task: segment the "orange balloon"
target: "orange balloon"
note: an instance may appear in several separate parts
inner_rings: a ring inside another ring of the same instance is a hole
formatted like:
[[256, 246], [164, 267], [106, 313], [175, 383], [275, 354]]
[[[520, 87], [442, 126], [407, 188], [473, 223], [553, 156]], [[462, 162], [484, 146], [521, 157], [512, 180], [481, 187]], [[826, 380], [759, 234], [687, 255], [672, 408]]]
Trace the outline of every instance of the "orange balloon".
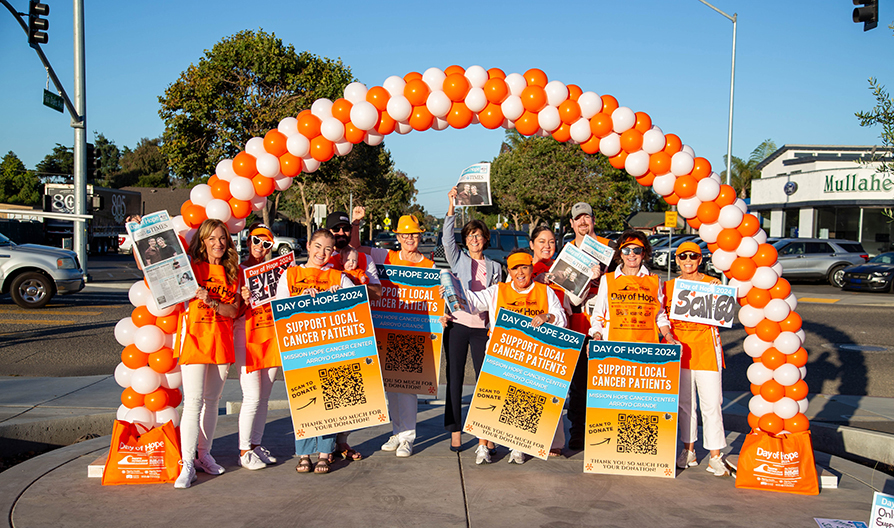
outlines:
[[751, 413], [748, 413], [747, 419], [749, 427], [753, 430], [754, 430], [758, 429], [759, 419], [757, 416]]
[[789, 281], [783, 278], [779, 278], [774, 286], [769, 290], [772, 298], [777, 299], [784, 299], [790, 295], [791, 291], [791, 287]]
[[583, 94], [582, 89], [578, 86], [574, 84], [569, 84], [566, 86], [569, 92], [569, 99], [574, 101], [578, 101], [579, 97]]
[[784, 429], [792, 433], [803, 432], [809, 430], [809, 421], [805, 415], [801, 413], [799, 413], [792, 418], [784, 420]]
[[569, 99], [562, 102], [558, 108], [561, 119], [563, 123], [571, 125], [581, 118], [581, 111], [580, 106], [575, 100]]
[[333, 117], [346, 124], [346, 123], [350, 122], [350, 112], [353, 106], [351, 102], [344, 98], [338, 98], [333, 104], [331, 111]]
[[609, 157], [610, 164], [617, 169], [624, 169], [625, 162], [629, 154], [623, 150], [618, 154], [610, 158]]
[[753, 327], [744, 327], [746, 334], [750, 335], [754, 335], [756, 333], [756, 329]]
[[459, 74], [461, 75], [465, 73], [465, 69], [458, 65], [451, 65], [444, 70], [445, 75], [449, 76], [455, 74]]
[[709, 243], [708, 242], [707, 247], [710, 253], [713, 253], [719, 249], [718, 245], [716, 243]]
[[710, 162], [706, 159], [702, 157], [694, 157], [694, 165], [691, 174], [696, 180], [701, 180], [709, 176], [712, 168]]
[[149, 355], [148, 360], [148, 366], [158, 373], [163, 374], [172, 370], [177, 364], [177, 360], [173, 355], [173, 349], [166, 347], [164, 347]]
[[[702, 202], [697, 209], [697, 218], [704, 223], [713, 223], [717, 221], [719, 217], [720, 208], [713, 202]], [[653, 155], [661, 154], [670, 158], [666, 153], [662, 152]]]
[[687, 222], [690, 226], [691, 228], [695, 229], [699, 229], [703, 222], [696, 217], [694, 218], [688, 219]]
[[753, 358], [752, 359], [753, 363], [757, 363], [761, 362], [761, 358], [759, 357], [755, 357]]
[[760, 223], [758, 219], [752, 214], [746, 214], [740, 224], [737, 228], [743, 236], [748, 237], [755, 235], [760, 229]]
[[592, 136], [589, 140], [581, 144], [581, 148], [585, 153], [589, 154], [594, 155], [599, 152], [600, 139], [596, 136]]
[[169, 315], [164, 317], [158, 317], [155, 324], [165, 333], [170, 334], [176, 332], [179, 314], [180, 313], [173, 313]]
[[760, 393], [760, 386], [752, 383], [751, 382], [750, 387], [751, 393], [755, 396], [759, 395]]
[[177, 407], [182, 401], [182, 393], [179, 388], [174, 388], [172, 389], [166, 389], [168, 396], [168, 405], [172, 407]]
[[128, 387], [122, 392], [121, 397], [121, 403], [126, 407], [131, 409], [142, 406], [144, 402], [144, 395], [137, 392], [132, 388]]
[[404, 95], [414, 107], [425, 105], [427, 99], [431, 91], [428, 85], [420, 78], [408, 81], [404, 88]]
[[192, 228], [198, 228], [207, 218], [204, 207], [194, 204], [187, 209], [187, 214], [183, 215], [185, 222]]
[[218, 181], [220, 181], [216, 174], [211, 176], [210, 176], [207, 182], [206, 182], [209, 187], [213, 187], [214, 184]]
[[194, 204], [190, 201], [192, 200], [187, 200], [181, 205], [180, 210], [180, 215], [186, 217], [188, 208], [192, 206]]
[[276, 129], [272, 129], [264, 136], [264, 149], [269, 153], [278, 157], [287, 152], [286, 142], [287, 144], [287, 137]]
[[771, 299], [771, 298], [767, 290], [752, 287], [748, 292], [746, 296], [749, 305], [758, 308], [764, 308]]
[[121, 361], [127, 367], [131, 369], [137, 369], [147, 365], [149, 355], [140, 351], [133, 343], [124, 348], [121, 355]]
[[779, 336], [780, 330], [779, 324], [768, 319], [764, 319], [758, 323], [755, 328], [755, 332], [762, 341], [772, 342]]
[[734, 278], [741, 281], [746, 281], [751, 279], [755, 272], [757, 267], [752, 259], [744, 257], [738, 257], [732, 262], [730, 270]]
[[787, 356], [787, 362], [794, 365], [799, 368], [805, 366], [807, 363], [808, 358], [808, 354], [806, 350], [802, 347], [795, 352]]
[[295, 119], [299, 121], [303, 118], [301, 117], [312, 114], [311, 110], [309, 109], [305, 109], [298, 113]]
[[140, 306], [133, 310], [131, 317], [135, 326], [140, 327], [150, 325], [154, 325], [157, 317], [151, 314], [146, 306]]
[[617, 99], [610, 95], [605, 94], [601, 96], [603, 103], [602, 113], [610, 116], [614, 110], [616, 110], [619, 106]]
[[229, 189], [229, 182], [225, 180], [218, 180], [211, 188], [211, 192], [212, 196], [216, 199], [220, 199], [226, 201], [233, 197], [231, 196]]
[[454, 102], [451, 107], [451, 109], [447, 116], [447, 121], [450, 126], [456, 129], [462, 129], [471, 124], [474, 115], [464, 102]]
[[784, 421], [777, 415], [771, 412], [760, 417], [758, 424], [760, 429], [765, 432], [775, 435], [780, 433], [784, 427]]
[[288, 152], [279, 157], [280, 165], [280, 171], [284, 176], [295, 177], [301, 172], [301, 159]]
[[605, 113], [599, 112], [590, 119], [590, 128], [593, 135], [599, 138], [607, 137], [612, 131], [613, 123], [611, 117]]
[[620, 139], [622, 150], [628, 153], [636, 152], [642, 148], [643, 140], [643, 134], [634, 128], [630, 128], [621, 134]]
[[490, 78], [484, 85], [483, 89], [488, 102], [499, 105], [509, 96], [509, 90], [507, 85], [503, 78]]
[[409, 119], [409, 123], [413, 129], [420, 131], [424, 131], [430, 128], [434, 119], [434, 118], [430, 111], [428, 110], [424, 103], [420, 106], [414, 106], [413, 111]]
[[274, 182], [272, 178], [268, 178], [261, 175], [256, 175], [252, 180], [253, 185], [255, 189], [255, 193], [259, 196], [269, 196], [274, 191], [275, 187]]
[[502, 126], [504, 119], [505, 119], [499, 104], [489, 103], [482, 111], [478, 113], [478, 118], [481, 125], [488, 129], [492, 130]]
[[547, 104], [547, 97], [543, 88], [535, 85], [529, 85], [522, 91], [521, 98], [524, 108], [529, 112], [536, 113], [543, 109]]
[[233, 159], [233, 170], [237, 175], [250, 178], [257, 174], [256, 163], [256, 158], [245, 152], [239, 152]]
[[345, 123], [345, 139], [349, 142], [353, 144], [359, 144], [365, 138], [366, 132], [356, 127], [351, 122]]
[[636, 121], [634, 127], [636, 130], [643, 134], [652, 128], [652, 121], [649, 115], [644, 112], [635, 112]]
[[163, 387], [159, 387], [158, 389], [144, 396], [144, 406], [149, 410], [154, 412], [162, 409], [168, 405], [168, 397], [167, 392]]
[[442, 89], [451, 101], [455, 102], [459, 102], [463, 101], [470, 90], [471, 86], [467, 78], [461, 73], [454, 73], [447, 76], [444, 81]]
[[641, 185], [647, 187], [653, 184], [655, 178], [655, 174], [650, 171], [644, 175], [635, 179]]
[[552, 132], [552, 137], [558, 141], [563, 143], [569, 141], [571, 138], [571, 125], [567, 124], [563, 122], [558, 129]]
[[409, 72], [404, 76], [404, 80], [407, 84], [408, 83], [413, 80], [420, 80], [424, 77], [421, 73], [417, 72]]
[[320, 135], [321, 133], [321, 119], [311, 113], [307, 113], [298, 118], [298, 131], [308, 139], [310, 140]]
[[390, 98], [389, 92], [384, 88], [380, 86], [374, 86], [367, 91], [366, 98], [367, 102], [370, 102], [378, 111], [383, 112], [386, 110], [388, 101]]
[[489, 79], [497, 78], [504, 79], [505, 79], [506, 75], [501, 69], [497, 68], [490, 68], [489, 70], [488, 68], [488, 73]]
[[[717, 243], [720, 249], [727, 251], [734, 252], [741, 242], [742, 238], [741, 234], [735, 229], [722, 229], [717, 238]], [[676, 180], [679, 181], [681, 177]]]
[[321, 135], [310, 140], [310, 153], [313, 158], [321, 163], [330, 160], [334, 154], [334, 144], [330, 141]]
[[674, 134], [665, 134], [666, 145], [664, 149], [664, 152], [671, 156], [678, 152], [682, 149], [682, 142], [678, 136]]
[[[246, 218], [252, 211], [252, 205], [250, 201], [239, 200], [235, 198], [231, 198], [228, 202], [230, 206], [232, 215], [233, 216], [238, 219]], [[300, 158], [298, 162], [300, 164]]]
[[760, 356], [762, 362], [768, 369], [773, 370], [786, 363], [786, 355], [775, 348], [771, 347], [763, 352], [764, 353]]
[[519, 119], [515, 123], [516, 129], [521, 135], [530, 136], [538, 132], [539, 128], [539, 124], [537, 114], [526, 110]]
[[793, 311], [792, 310], [785, 319], [779, 323], [781, 331], [796, 332], [801, 329], [803, 323], [800, 315]]
[[524, 77], [529, 87], [530, 86], [537, 86], [541, 88], [544, 88], [548, 82], [547, 75], [543, 71], [539, 69], [533, 68], [525, 72]]
[[674, 193], [671, 193], [673, 194], [664, 197], [664, 201], [668, 204], [671, 205], [675, 205], [679, 202], [680, 198], [679, 196]]
[[[649, 164], [649, 171], [656, 175], [662, 175], [666, 174], [670, 171], [671, 163], [671, 156], [662, 151], [650, 155]], [[592, 128], [592, 120], [591, 122], [591, 130]]]
[[696, 194], [697, 186], [698, 183], [696, 179], [689, 175], [684, 175], [676, 178], [674, 185], [674, 193], [683, 198], [690, 198]]
[[807, 396], [808, 392], [808, 385], [804, 380], [800, 380], [794, 384], [790, 386], [785, 387], [785, 396], [790, 398], [796, 401], [803, 399]]
[[770, 244], [765, 243], [759, 245], [757, 253], [752, 258], [758, 266], [771, 266], [776, 263], [778, 256], [777, 250]]
[[376, 131], [380, 134], [385, 135], [391, 134], [395, 130], [396, 126], [396, 121], [385, 111], [381, 111], [380, 116], [379, 122], [376, 127]]
[[728, 185], [720, 185], [720, 192], [717, 198], [714, 200], [717, 205], [722, 208], [723, 207], [735, 203], [737, 196], [736, 192], [734, 188]]

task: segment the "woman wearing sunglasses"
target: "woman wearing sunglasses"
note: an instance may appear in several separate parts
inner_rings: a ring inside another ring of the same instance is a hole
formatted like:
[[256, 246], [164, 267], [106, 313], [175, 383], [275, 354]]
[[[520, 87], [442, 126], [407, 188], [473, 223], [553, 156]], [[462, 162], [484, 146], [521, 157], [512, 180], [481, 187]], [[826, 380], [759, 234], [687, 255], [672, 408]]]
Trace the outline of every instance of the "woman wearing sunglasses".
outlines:
[[[261, 469], [277, 461], [261, 444], [266, 422], [268, 403], [277, 370], [282, 365], [276, 340], [270, 303], [250, 309], [251, 291], [244, 284], [240, 291], [246, 307], [235, 322], [234, 331], [235, 356], [243, 397], [238, 424], [239, 436], [240, 466], [252, 470]], [[264, 262], [269, 258], [273, 245], [273, 233], [266, 225], [256, 222], [249, 227], [248, 257], [240, 264], [240, 271]]]
[[[727, 446], [722, 418], [722, 396], [721, 369], [723, 365], [723, 353], [717, 327], [688, 321], [671, 320], [672, 332], [682, 346], [680, 381], [679, 420], [680, 436], [684, 447], [677, 459], [677, 466], [682, 469], [698, 465], [694, 445], [697, 435], [696, 394], [701, 408], [704, 438], [703, 447], [711, 452], [707, 471], [719, 477], [729, 475], [720, 451]], [[701, 248], [693, 242], [684, 242], [676, 249], [676, 260], [681, 272], [678, 279], [718, 284], [719, 280], [699, 272], [702, 257]], [[676, 279], [672, 279], [664, 285], [669, 310]]]
[[671, 333], [669, 321], [665, 311], [664, 293], [659, 276], [651, 273], [642, 263], [651, 256], [651, 246], [645, 235], [639, 231], [627, 230], [617, 240], [617, 250], [613, 258], [619, 264], [615, 272], [601, 276], [589, 333], [590, 337], [596, 340], [657, 343], [660, 334], [668, 344], [678, 344]]

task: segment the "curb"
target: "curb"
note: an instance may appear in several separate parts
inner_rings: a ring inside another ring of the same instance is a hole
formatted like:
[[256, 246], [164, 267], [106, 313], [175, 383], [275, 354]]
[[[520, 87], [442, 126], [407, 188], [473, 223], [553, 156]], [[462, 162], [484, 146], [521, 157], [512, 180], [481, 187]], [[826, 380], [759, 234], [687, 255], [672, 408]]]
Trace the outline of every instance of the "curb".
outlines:
[[5, 425], [0, 425], [0, 451], [6, 456], [12, 456], [27, 452], [69, 446], [85, 435], [94, 434], [107, 437], [112, 429], [117, 413], [105, 413], [62, 418]]

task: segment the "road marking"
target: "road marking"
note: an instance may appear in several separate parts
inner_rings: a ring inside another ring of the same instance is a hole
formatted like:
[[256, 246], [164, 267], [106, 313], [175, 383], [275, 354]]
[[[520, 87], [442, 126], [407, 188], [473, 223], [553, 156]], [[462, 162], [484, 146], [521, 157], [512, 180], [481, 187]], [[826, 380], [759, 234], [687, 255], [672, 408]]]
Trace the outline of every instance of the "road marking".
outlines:
[[0, 324], [73, 324], [77, 322], [73, 320], [29, 320], [7, 319], [0, 319]]
[[[100, 315], [104, 312], [98, 311], [57, 311], [47, 311], [47, 315]], [[34, 314], [33, 310], [10, 310], [0, 309], [0, 315], [17, 314]]]
[[823, 303], [828, 304], [837, 303], [840, 299], [835, 299], [813, 298], [806, 297], [802, 298], [798, 298], [798, 302], [817, 303]]

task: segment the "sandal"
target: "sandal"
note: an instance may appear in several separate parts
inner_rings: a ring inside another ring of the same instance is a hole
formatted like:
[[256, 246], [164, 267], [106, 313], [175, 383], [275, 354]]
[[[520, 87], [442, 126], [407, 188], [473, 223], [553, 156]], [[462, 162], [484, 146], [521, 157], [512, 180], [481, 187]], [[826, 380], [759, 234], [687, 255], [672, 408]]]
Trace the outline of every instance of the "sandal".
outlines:
[[549, 451], [548, 457], [560, 457], [562, 454], [562, 448], [554, 448]]
[[346, 442], [342, 444], [338, 444], [336, 454], [340, 457], [345, 460], [352, 461], [357, 461], [362, 459], [362, 454], [355, 450], [350, 447]]
[[320, 457], [314, 467], [313, 472], [316, 474], [324, 474], [329, 473], [330, 469], [330, 461], [328, 457], [324, 458]]
[[314, 470], [313, 465], [309, 456], [301, 456], [297, 465], [296, 470], [299, 473], [309, 473]]

